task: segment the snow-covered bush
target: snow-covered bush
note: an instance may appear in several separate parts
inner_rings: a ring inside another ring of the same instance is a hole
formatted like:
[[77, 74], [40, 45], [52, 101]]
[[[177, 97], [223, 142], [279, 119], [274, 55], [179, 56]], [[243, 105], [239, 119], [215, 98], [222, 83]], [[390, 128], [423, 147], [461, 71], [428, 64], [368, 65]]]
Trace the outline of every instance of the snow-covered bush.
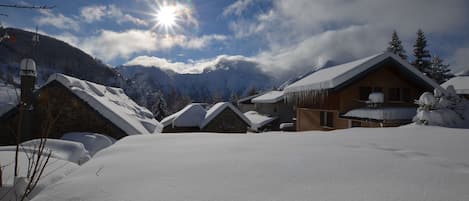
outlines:
[[443, 91], [439, 89], [435, 89], [433, 93], [428, 92], [424, 92], [416, 102], [420, 106], [417, 110], [417, 114], [413, 120], [416, 124], [421, 125], [433, 125], [449, 127], [468, 127], [467, 123], [469, 119], [469, 101], [463, 99], [456, 94], [454, 87], [450, 85], [447, 89]]

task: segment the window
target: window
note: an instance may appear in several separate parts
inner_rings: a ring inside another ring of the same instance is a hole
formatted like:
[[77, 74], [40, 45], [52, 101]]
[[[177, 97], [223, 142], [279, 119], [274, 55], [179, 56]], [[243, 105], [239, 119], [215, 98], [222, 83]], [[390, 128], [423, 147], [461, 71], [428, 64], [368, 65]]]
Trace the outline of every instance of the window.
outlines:
[[351, 125], [352, 129], [354, 127], [361, 127], [361, 122], [359, 121], [351, 121]]
[[327, 112], [321, 111], [320, 114], [320, 126], [333, 127], [333, 112]]
[[390, 101], [401, 101], [401, 92], [400, 88], [389, 88], [388, 95]]
[[383, 88], [381, 87], [374, 87], [373, 90], [373, 92], [383, 92]]
[[372, 91], [372, 88], [370, 87], [359, 87], [359, 100], [363, 100], [364, 101], [368, 100], [369, 95]]
[[409, 102], [411, 101], [410, 88], [403, 88], [402, 91], [402, 101]]

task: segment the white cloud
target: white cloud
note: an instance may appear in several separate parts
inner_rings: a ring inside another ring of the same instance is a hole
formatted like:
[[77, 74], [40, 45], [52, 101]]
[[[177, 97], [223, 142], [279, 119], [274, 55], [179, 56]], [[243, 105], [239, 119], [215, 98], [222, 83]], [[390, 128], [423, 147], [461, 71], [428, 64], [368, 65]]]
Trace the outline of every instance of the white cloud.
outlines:
[[[284, 73], [295, 72], [310, 68], [314, 65], [319, 66], [330, 60], [340, 63], [377, 53], [385, 49], [391, 36], [392, 30], [396, 30], [401, 38], [405, 42], [414, 40], [416, 31], [420, 28], [424, 30], [426, 34], [443, 35], [447, 36], [453, 34], [469, 33], [466, 26], [469, 22], [469, 2], [465, 0], [450, 0], [446, 1], [432, 0], [416, 0], [412, 1], [404, 0], [356, 0], [352, 1], [336, 0], [297, 0], [293, 1], [273, 0], [271, 8], [255, 14], [253, 18], [248, 19], [244, 16], [239, 16], [249, 5], [250, 1], [238, 0], [224, 10], [224, 14], [235, 14], [235, 19], [230, 22], [229, 26], [236, 38], [247, 38], [264, 42], [268, 48], [253, 56], [260, 62], [265, 69], [278, 75]], [[406, 50], [410, 54], [412, 50]]]
[[199, 36], [173, 35], [159, 34], [148, 30], [134, 29], [131, 29], [120, 32], [107, 30], [100, 30], [97, 35], [90, 36], [82, 38], [78, 38], [69, 33], [66, 33], [53, 36], [80, 48], [86, 52], [107, 62], [117, 58], [121, 58], [126, 59], [135, 54], [149, 53], [155, 51], [166, 50], [177, 46], [186, 49], [200, 49], [205, 47], [214, 42], [226, 40], [226, 36], [220, 35], [207, 35]]
[[116, 19], [118, 23], [130, 22], [131, 23], [138, 25], [142, 25], [147, 26], [148, 24], [147, 22], [143, 20], [133, 16], [129, 14], [123, 13], [122, 10], [114, 5], [109, 5], [108, 8], [108, 14], [111, 18]]
[[104, 18], [112, 19], [116, 20], [117, 23], [120, 24], [128, 22], [137, 25], [149, 26], [147, 22], [139, 18], [133, 16], [129, 14], [123, 12], [120, 8], [116, 6], [111, 4], [106, 6], [102, 5], [86, 6], [81, 8], [80, 10], [80, 14], [82, 18], [83, 18], [85, 22], [90, 23], [98, 21], [100, 21]]
[[239, 15], [237, 16], [241, 15], [244, 10], [254, 3], [254, 0], [237, 0], [237, 1], [224, 9], [223, 14], [225, 16], [232, 14]]
[[97, 21], [99, 21], [103, 18], [102, 17], [106, 15], [106, 11], [107, 7], [105, 6], [85, 6], [87, 7], [83, 7], [80, 9], [80, 13], [83, 18], [85, 22], [90, 23]]
[[62, 14], [55, 14], [48, 10], [40, 10], [41, 16], [35, 20], [40, 25], [48, 25], [53, 26], [57, 28], [78, 31], [80, 28], [79, 24], [74, 19], [67, 17]]
[[77, 47], [80, 41], [79, 38], [72, 34], [68, 32], [63, 32], [65, 33], [54, 35], [49, 35], [51, 36], [58, 39], [63, 41], [73, 46]]
[[173, 62], [169, 60], [162, 58], [151, 56], [139, 56], [131, 60], [123, 65], [139, 65], [147, 67], [157, 67], [163, 69], [171, 70], [178, 73], [200, 73], [206, 70], [213, 69], [218, 64], [222, 61], [243, 61], [256, 62], [252, 58], [248, 58], [243, 56], [236, 56], [220, 55], [216, 57], [208, 59], [196, 60], [197, 61], [190, 60], [187, 62]]

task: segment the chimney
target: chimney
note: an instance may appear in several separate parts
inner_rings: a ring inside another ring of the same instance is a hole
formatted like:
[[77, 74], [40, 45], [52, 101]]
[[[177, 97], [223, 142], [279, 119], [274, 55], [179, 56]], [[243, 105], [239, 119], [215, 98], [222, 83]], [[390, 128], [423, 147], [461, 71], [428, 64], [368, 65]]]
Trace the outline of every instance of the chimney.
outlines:
[[20, 65], [21, 87], [21, 106], [25, 108], [27, 110], [32, 110], [33, 102], [33, 92], [34, 90], [37, 73], [36, 72], [36, 65], [33, 59], [28, 58], [24, 58], [26, 59], [21, 60]]
[[34, 105], [34, 95], [33, 95], [35, 87], [35, 83], [37, 74], [36, 69], [36, 65], [33, 59], [27, 58], [20, 61], [20, 72], [21, 82], [20, 89], [21, 87], [20, 104], [20, 109], [21, 117], [20, 121], [21, 129], [21, 139], [26, 139], [24, 140], [32, 139], [32, 113], [34, 108], [33, 103]]

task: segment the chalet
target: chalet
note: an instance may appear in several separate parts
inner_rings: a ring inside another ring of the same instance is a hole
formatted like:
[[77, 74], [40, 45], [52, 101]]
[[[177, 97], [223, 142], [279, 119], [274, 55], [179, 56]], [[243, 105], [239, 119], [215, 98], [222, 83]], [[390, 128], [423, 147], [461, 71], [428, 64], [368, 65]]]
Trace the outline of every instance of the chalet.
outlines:
[[441, 86], [446, 89], [448, 86], [452, 85], [454, 88], [457, 94], [469, 100], [469, 76], [456, 76], [445, 82], [444, 82]]
[[284, 96], [284, 91], [278, 91], [274, 90], [252, 99], [251, 102], [255, 104], [255, 109], [258, 113], [266, 116], [271, 117], [276, 119], [274, 124], [271, 129], [274, 130], [279, 130], [279, 125], [282, 123], [292, 123], [294, 115], [293, 108], [292, 104], [285, 101]]
[[[104, 134], [117, 139], [130, 135], [153, 133], [158, 133], [159, 122], [154, 119], [152, 113], [145, 108], [138, 105], [125, 95], [124, 91], [119, 88], [109, 87], [61, 74], [55, 74], [51, 75], [45, 85], [34, 91], [35, 79], [35, 64], [33, 71], [25, 71], [26, 67], [22, 64], [21, 71], [21, 91], [20, 104], [4, 113], [0, 117], [0, 140], [0, 145], [16, 144], [16, 135], [18, 128], [21, 128], [21, 141], [36, 138], [42, 135], [46, 135], [51, 138], [59, 138], [64, 134], [70, 132], [91, 132]], [[17, 125], [21, 122], [22, 125]]]
[[171, 115], [166, 117], [160, 122], [163, 127], [161, 132], [165, 133], [188, 132], [195, 132], [200, 131], [200, 126], [201, 122], [205, 119], [206, 111], [203, 104], [199, 103], [191, 103], [185, 107], [181, 110]]
[[232, 133], [245, 133], [250, 125], [250, 121], [235, 107], [231, 103], [225, 102], [220, 102], [210, 107], [208, 111], [204, 108], [204, 104], [198, 103], [193, 103], [188, 105], [184, 108], [174, 114], [167, 117], [162, 120], [162, 132], [166, 133], [189, 132], [209, 132]]
[[246, 133], [248, 128], [251, 124], [249, 120], [235, 107], [231, 103], [225, 102], [221, 102], [212, 106], [207, 112], [203, 121], [200, 126], [201, 131], [208, 132], [236, 133]]
[[362, 59], [331, 67], [321, 69], [284, 88], [286, 99], [293, 104], [296, 109], [296, 127], [297, 131], [312, 130], [327, 130], [340, 129], [360, 126], [365, 127], [395, 126], [410, 122], [416, 111], [416, 106], [413, 101], [426, 91], [431, 91], [435, 88], [441, 88], [438, 84], [429, 78], [405, 61], [391, 53], [384, 52]]

